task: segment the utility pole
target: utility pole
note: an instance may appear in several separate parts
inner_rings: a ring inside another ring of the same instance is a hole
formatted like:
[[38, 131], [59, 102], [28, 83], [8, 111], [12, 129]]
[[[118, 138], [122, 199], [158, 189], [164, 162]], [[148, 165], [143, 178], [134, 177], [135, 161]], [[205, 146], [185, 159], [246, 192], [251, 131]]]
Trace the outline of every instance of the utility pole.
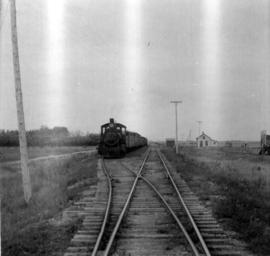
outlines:
[[171, 101], [171, 103], [175, 104], [175, 113], [176, 127], [175, 134], [176, 132], [175, 137], [175, 143], [176, 153], [177, 155], [179, 151], [178, 146], [178, 116], [177, 111], [178, 103], [182, 103], [182, 101]]
[[191, 141], [191, 136], [192, 130], [190, 128], [189, 132], [188, 141]]
[[197, 121], [198, 125], [198, 136], [200, 136], [201, 131], [201, 127], [202, 121]]
[[14, 77], [15, 85], [16, 99], [17, 109], [17, 115], [19, 135], [20, 152], [21, 164], [23, 183], [24, 197], [26, 202], [28, 203], [31, 197], [32, 192], [31, 189], [30, 177], [28, 165], [28, 157], [27, 146], [25, 126], [23, 106], [23, 102], [21, 86], [21, 82], [20, 67], [19, 60], [18, 41], [17, 36], [16, 13], [16, 5], [15, 0], [10, 0], [10, 5], [11, 27], [11, 37], [12, 41], [13, 61]]

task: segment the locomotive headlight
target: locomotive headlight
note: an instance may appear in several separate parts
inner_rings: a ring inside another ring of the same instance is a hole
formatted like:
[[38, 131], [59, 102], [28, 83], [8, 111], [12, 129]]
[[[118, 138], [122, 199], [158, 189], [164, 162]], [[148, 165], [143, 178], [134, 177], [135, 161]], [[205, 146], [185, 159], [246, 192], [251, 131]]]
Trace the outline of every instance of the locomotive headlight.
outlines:
[[109, 127], [112, 128], [114, 127], [114, 124], [110, 123], [112, 124], [109, 124]]

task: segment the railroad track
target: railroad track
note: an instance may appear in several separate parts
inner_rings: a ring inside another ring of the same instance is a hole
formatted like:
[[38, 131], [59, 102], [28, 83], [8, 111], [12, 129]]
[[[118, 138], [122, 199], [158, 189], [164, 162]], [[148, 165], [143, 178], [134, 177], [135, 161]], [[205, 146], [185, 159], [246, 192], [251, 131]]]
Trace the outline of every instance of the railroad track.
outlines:
[[[125, 164], [122, 160], [107, 160], [103, 163], [104, 177], [102, 177], [103, 185], [96, 204], [102, 202], [102, 207], [97, 205], [88, 212], [91, 216], [87, 217], [88, 228], [81, 237], [77, 237], [85, 242], [87, 246], [73, 246], [64, 256], [105, 255], [198, 255], [240, 256], [229, 243], [228, 239], [219, 225], [208, 210], [201, 205], [198, 199], [189, 189], [185, 182], [169, 170], [164, 156], [157, 150], [148, 150], [139, 168]], [[100, 210], [95, 212], [95, 208]]]

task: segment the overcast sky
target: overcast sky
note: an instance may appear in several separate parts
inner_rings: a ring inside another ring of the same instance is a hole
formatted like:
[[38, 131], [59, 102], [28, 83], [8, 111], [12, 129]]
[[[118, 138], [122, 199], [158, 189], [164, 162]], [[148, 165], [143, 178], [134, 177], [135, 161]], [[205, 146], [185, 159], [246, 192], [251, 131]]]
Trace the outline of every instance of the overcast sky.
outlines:
[[[171, 99], [184, 101], [179, 107], [179, 136], [186, 139], [191, 129], [192, 138], [198, 135], [198, 120], [203, 121], [201, 129], [216, 140], [239, 139], [257, 140], [262, 129], [270, 130], [269, 78], [270, 58], [270, 1], [265, 0], [100, 0], [19, 0], [17, 3], [17, 15], [20, 58], [26, 125], [26, 129], [35, 129], [43, 125], [52, 126], [66, 126], [71, 130], [79, 130], [91, 132], [99, 132], [99, 127], [111, 117], [124, 124], [132, 131], [137, 131], [151, 139], [162, 139], [174, 136], [175, 131], [174, 106], [170, 103]], [[17, 125], [10, 33], [9, 0], [2, 0], [0, 74], [0, 129], [16, 129]]]

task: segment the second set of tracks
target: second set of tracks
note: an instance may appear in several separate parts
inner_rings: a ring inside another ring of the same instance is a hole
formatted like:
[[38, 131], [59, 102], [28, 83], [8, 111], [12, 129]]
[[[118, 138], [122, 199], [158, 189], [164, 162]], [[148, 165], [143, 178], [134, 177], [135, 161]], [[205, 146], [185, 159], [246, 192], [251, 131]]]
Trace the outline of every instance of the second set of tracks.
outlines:
[[102, 255], [136, 256], [143, 255], [206, 255], [235, 256], [240, 254], [231, 247], [228, 239], [219, 225], [208, 210], [201, 205], [198, 199], [189, 189], [185, 182], [168, 168], [166, 159], [158, 149], [150, 148], [144, 155], [142, 162], [138, 167], [138, 161], [110, 160], [101, 160], [104, 173], [103, 184], [98, 203], [92, 210], [97, 212], [95, 216], [89, 219], [96, 229], [90, 231], [92, 242], [87, 247], [87, 251], [76, 251], [76, 247], [70, 255]]

